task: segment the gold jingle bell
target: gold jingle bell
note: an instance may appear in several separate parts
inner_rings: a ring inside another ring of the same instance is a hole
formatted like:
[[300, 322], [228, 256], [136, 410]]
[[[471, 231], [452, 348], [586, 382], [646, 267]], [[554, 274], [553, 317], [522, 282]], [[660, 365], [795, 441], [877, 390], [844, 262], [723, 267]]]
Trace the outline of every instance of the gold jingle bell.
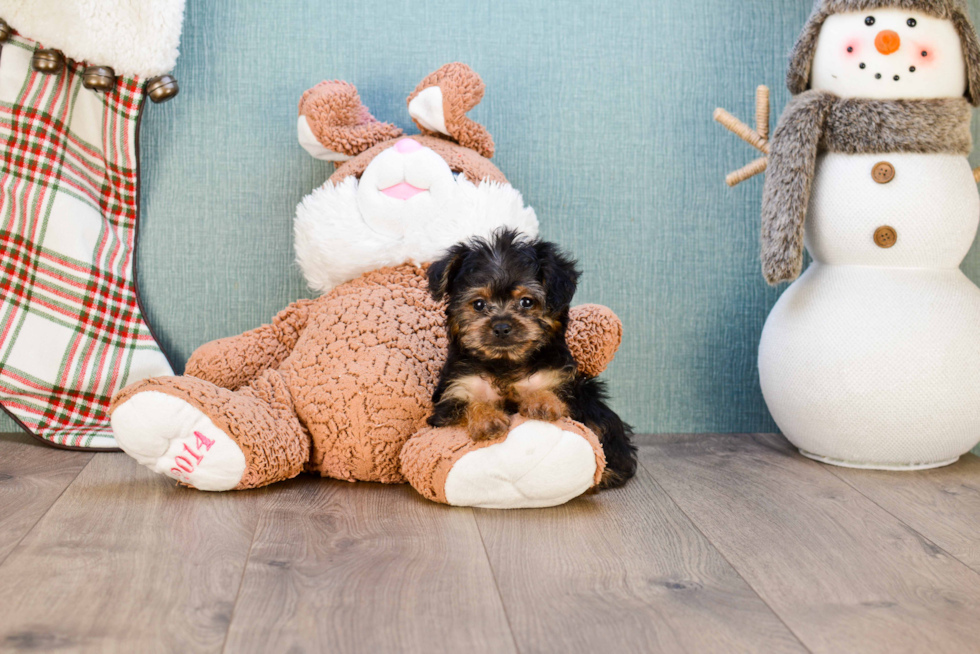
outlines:
[[12, 31], [8, 24], [2, 19], [0, 19], [0, 43], [4, 43], [7, 42], [12, 33]]
[[83, 75], [83, 85], [87, 88], [96, 91], [105, 92], [111, 90], [115, 83], [115, 75], [114, 71], [111, 67], [103, 66], [87, 66]]
[[179, 91], [179, 87], [176, 79], [170, 75], [163, 75], [152, 78], [147, 82], [146, 91], [147, 94], [153, 102], [158, 104], [168, 101], [177, 95]]
[[64, 68], [65, 60], [63, 53], [61, 51], [53, 49], [42, 49], [34, 52], [31, 64], [34, 71], [44, 74], [54, 74], [59, 72]]

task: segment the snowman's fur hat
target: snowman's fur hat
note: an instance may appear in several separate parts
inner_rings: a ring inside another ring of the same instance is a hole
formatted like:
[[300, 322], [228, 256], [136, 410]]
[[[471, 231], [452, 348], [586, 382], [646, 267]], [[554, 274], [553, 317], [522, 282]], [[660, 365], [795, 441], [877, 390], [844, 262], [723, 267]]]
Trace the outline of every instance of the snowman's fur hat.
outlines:
[[787, 77], [787, 87], [795, 95], [808, 89], [812, 62], [819, 32], [826, 18], [832, 14], [890, 8], [921, 12], [942, 19], [952, 21], [962, 43], [967, 73], [967, 99], [975, 106], [980, 106], [980, 42], [963, 0], [816, 0], [811, 14], [792, 52]]

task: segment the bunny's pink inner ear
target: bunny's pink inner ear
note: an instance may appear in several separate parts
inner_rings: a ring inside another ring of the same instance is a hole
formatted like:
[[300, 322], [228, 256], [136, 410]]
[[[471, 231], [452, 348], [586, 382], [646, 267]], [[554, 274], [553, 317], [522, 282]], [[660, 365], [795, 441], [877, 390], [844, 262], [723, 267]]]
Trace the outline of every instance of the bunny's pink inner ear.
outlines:
[[402, 130], [394, 125], [377, 121], [362, 103], [354, 85], [338, 80], [323, 82], [305, 92], [299, 102], [298, 137], [301, 144], [313, 157], [336, 162], [346, 161], [377, 144], [402, 136]]
[[423, 134], [450, 138], [464, 147], [472, 149], [487, 158], [493, 157], [495, 145], [491, 136], [484, 127], [467, 117], [466, 113], [481, 102], [485, 88], [482, 79], [468, 66], [459, 62], [448, 64], [426, 77], [408, 98], [409, 113]]

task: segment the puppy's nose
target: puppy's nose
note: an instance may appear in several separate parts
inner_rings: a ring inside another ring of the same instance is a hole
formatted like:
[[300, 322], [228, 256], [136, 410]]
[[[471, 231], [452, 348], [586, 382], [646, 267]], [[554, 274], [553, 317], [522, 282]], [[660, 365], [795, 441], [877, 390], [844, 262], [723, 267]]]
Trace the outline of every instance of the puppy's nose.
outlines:
[[501, 338], [506, 338], [510, 334], [512, 330], [512, 325], [508, 322], [503, 321], [492, 324], [492, 328], [494, 333], [496, 337]]
[[875, 42], [876, 49], [883, 55], [889, 55], [899, 50], [901, 43], [900, 36], [895, 32], [891, 30], [883, 30], [876, 35]]

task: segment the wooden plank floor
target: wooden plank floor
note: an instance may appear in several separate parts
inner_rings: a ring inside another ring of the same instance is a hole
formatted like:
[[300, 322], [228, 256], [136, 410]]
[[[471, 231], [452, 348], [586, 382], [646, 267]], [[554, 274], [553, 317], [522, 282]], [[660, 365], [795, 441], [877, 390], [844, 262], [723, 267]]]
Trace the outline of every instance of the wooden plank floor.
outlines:
[[555, 509], [504, 512], [444, 507], [425, 501], [406, 486], [355, 484], [305, 477], [254, 492], [210, 494], [177, 487], [120, 454], [71, 453], [44, 448], [19, 435], [0, 435], [0, 652], [590, 652], [980, 652], [980, 459], [971, 455], [943, 470], [896, 474], [830, 468], [801, 457], [778, 435], [642, 436], [640, 472], [624, 489], [589, 495]]

